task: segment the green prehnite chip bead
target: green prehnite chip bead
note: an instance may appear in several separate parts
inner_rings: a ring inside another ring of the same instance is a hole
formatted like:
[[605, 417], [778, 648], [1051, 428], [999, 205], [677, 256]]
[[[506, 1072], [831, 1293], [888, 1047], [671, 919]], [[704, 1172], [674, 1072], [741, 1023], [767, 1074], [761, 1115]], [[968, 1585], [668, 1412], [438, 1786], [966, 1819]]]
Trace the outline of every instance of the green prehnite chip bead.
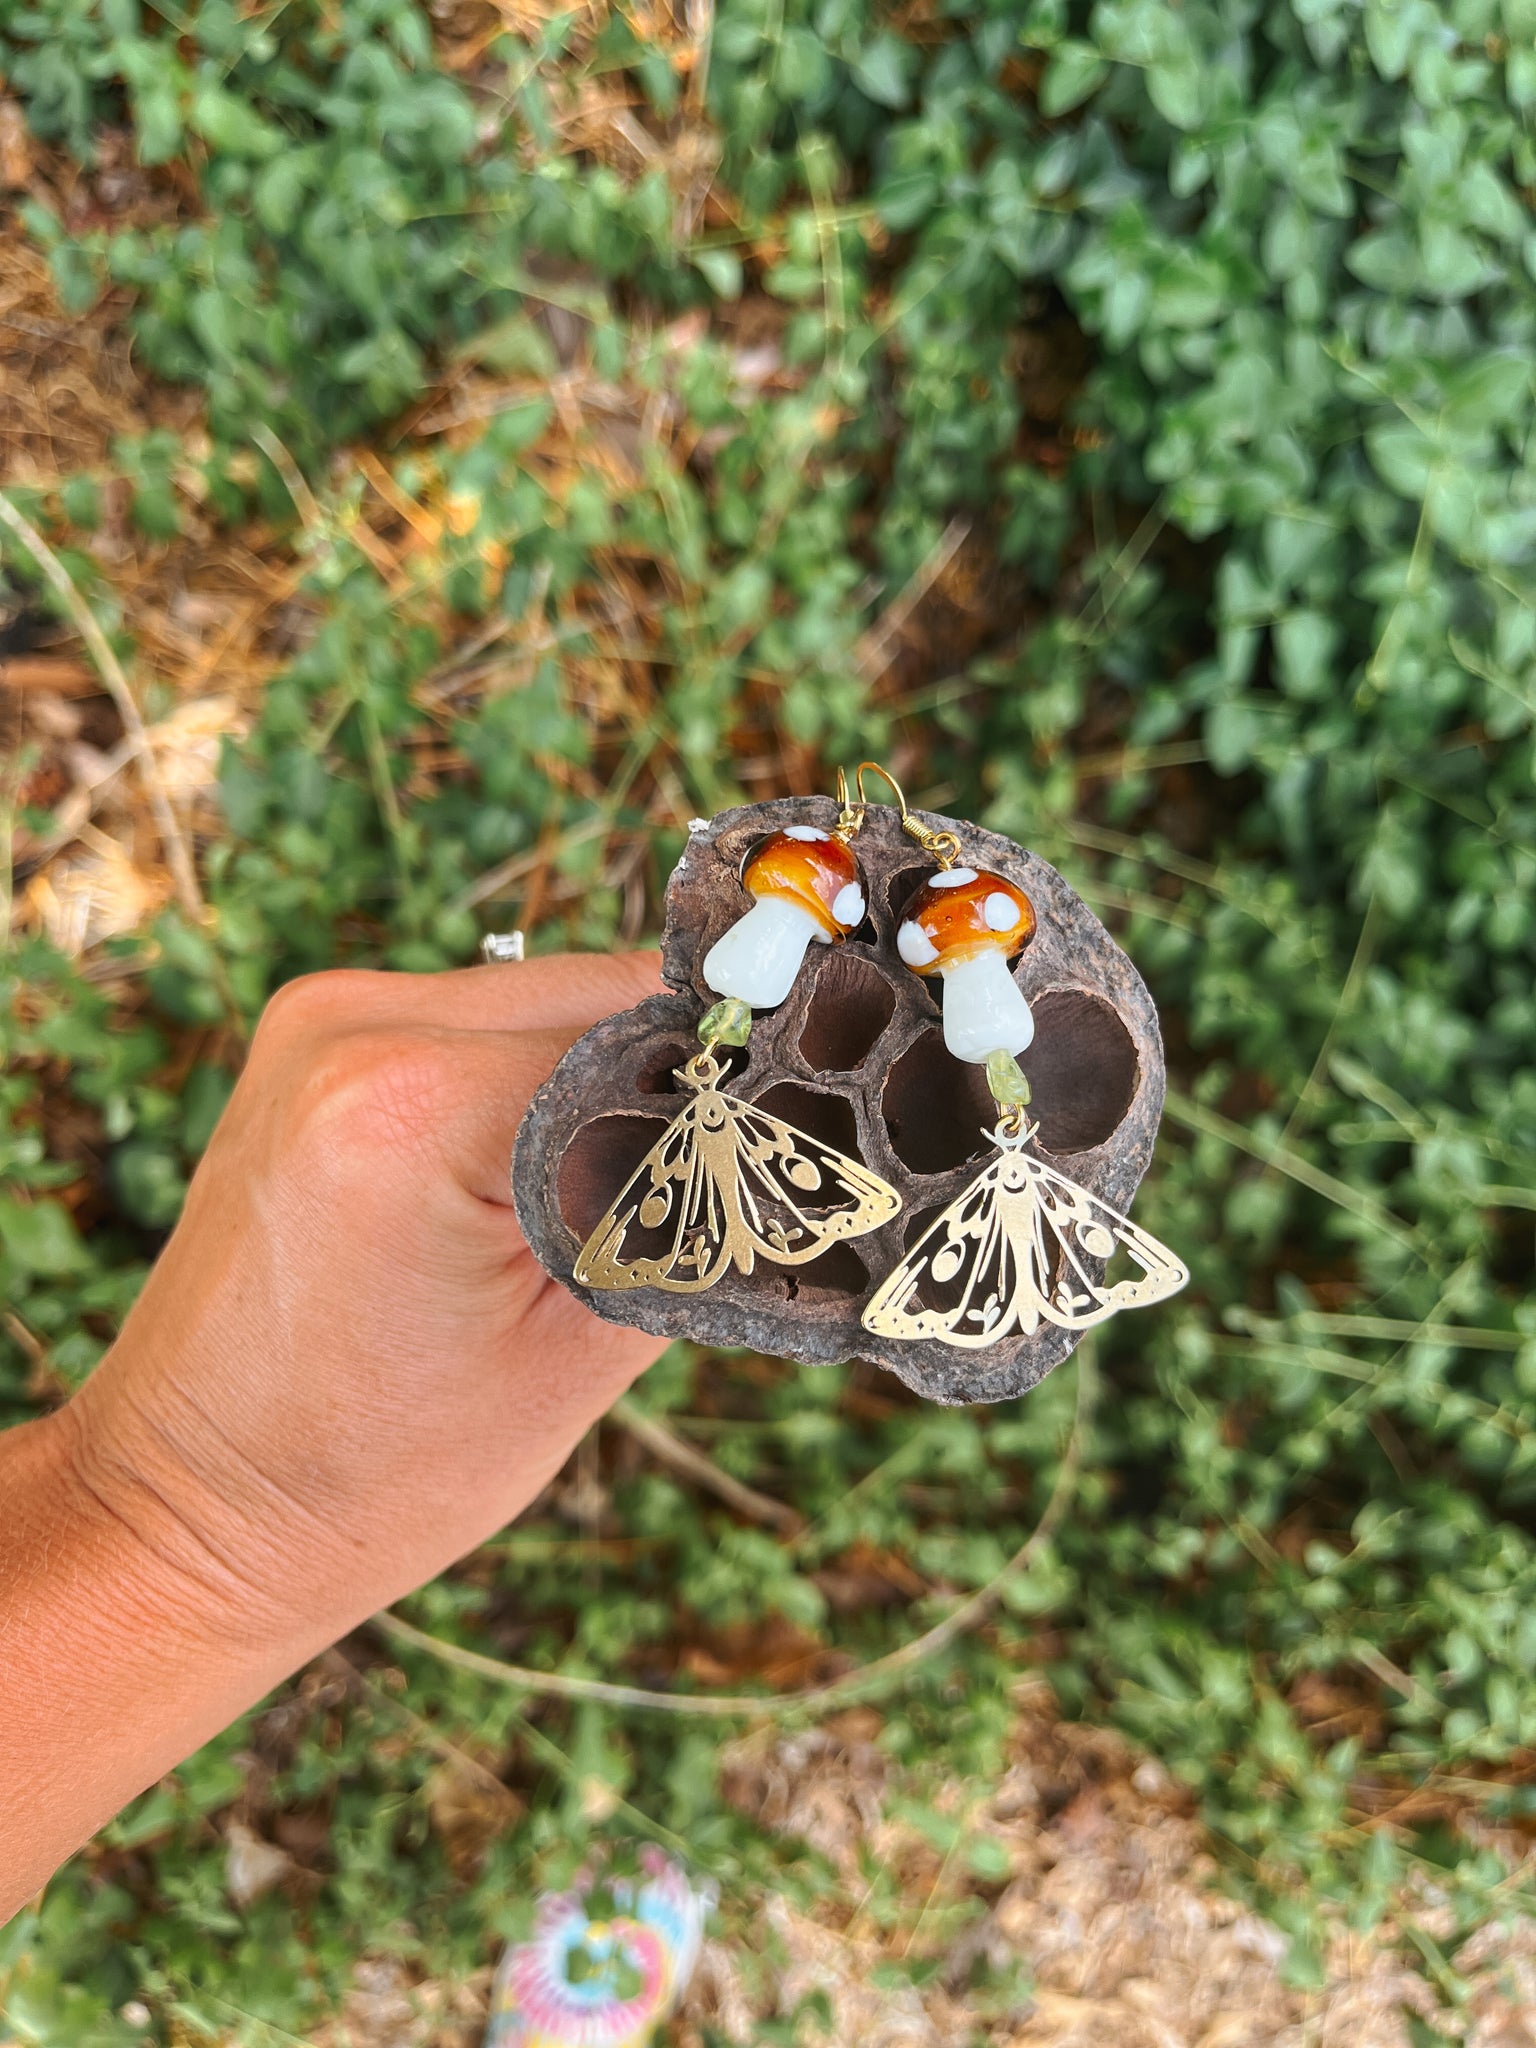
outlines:
[[988, 1054], [985, 1063], [985, 1074], [992, 1097], [1001, 1107], [1027, 1106], [1031, 1099], [1030, 1085], [1016, 1057], [1011, 1052], [996, 1050]]
[[739, 1047], [747, 1043], [752, 1023], [751, 1006], [740, 998], [728, 997], [713, 1005], [702, 1017], [697, 1028], [697, 1036], [706, 1044], [713, 1042]]

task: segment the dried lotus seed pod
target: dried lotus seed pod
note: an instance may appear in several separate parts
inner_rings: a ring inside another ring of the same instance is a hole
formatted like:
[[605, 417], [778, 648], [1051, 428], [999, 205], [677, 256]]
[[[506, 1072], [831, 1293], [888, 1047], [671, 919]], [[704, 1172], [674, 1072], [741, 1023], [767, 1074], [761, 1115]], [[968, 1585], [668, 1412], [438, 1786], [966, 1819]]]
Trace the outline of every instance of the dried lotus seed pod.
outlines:
[[1029, 898], [1011, 882], [994, 873], [958, 866], [934, 874], [909, 905], [897, 932], [897, 950], [904, 963], [918, 975], [940, 974], [944, 984], [943, 1025], [946, 1048], [958, 1059], [982, 1065], [995, 1051], [1016, 1055], [1029, 1047], [1035, 1032], [1030, 1008], [1007, 966], [1035, 933], [1035, 913]]
[[746, 857], [740, 878], [754, 906], [714, 944], [704, 960], [701, 977], [714, 993], [743, 1001], [756, 1009], [773, 1009], [787, 997], [810, 944], [839, 942], [863, 920], [866, 905], [854, 855], [843, 841], [817, 827], [797, 826], [771, 834]]
[[[886, 1340], [862, 1327], [862, 1311], [878, 1282], [911, 1252], [915, 1230], [950, 1204], [996, 1151], [982, 1133], [998, 1114], [983, 1065], [958, 1062], [946, 1049], [932, 998], [940, 986], [901, 963], [895, 936], [913, 896], [935, 873], [892, 807], [873, 804], [854, 844], [868, 921], [841, 943], [810, 946], [787, 1000], [757, 1015], [742, 1051], [721, 1039], [731, 1092], [861, 1160], [902, 1195], [903, 1211], [883, 1228], [795, 1270], [759, 1260], [750, 1275], [734, 1269], [707, 1293], [599, 1292], [574, 1280], [574, 1265], [592, 1229], [665, 1129], [676, 1091], [671, 1077], [698, 1047], [698, 1023], [719, 999], [700, 971], [717, 940], [752, 908], [741, 887], [743, 860], [773, 832], [810, 823], [831, 832], [840, 818], [836, 800], [795, 798], [735, 809], [696, 828], [668, 886], [662, 974], [669, 990], [597, 1025], [562, 1061], [531, 1107], [517, 1144], [516, 1210], [531, 1250], [548, 1273], [602, 1319], [678, 1339], [822, 1363], [859, 1357], [890, 1372], [927, 1399], [994, 1403], [1023, 1393], [1072, 1350], [1078, 1334], [1046, 1321], [974, 1353], [935, 1340]], [[1006, 876], [1032, 900], [1038, 927], [1015, 966], [1037, 1027], [1025, 1059], [1041, 1154], [1101, 1200], [1124, 1212], [1151, 1155], [1165, 1079], [1155, 1012], [1141, 979], [1090, 909], [1047, 863], [983, 828], [930, 813], [913, 813], [928, 829], [960, 834], [967, 865]]]

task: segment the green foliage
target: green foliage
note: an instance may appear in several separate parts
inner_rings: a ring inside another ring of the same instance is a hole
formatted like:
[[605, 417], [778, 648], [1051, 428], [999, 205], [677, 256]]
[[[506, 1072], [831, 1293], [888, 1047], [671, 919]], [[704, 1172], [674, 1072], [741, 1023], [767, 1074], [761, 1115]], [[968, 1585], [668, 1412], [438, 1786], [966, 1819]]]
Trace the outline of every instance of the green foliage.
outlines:
[[[136, 1287], [229, 1085], [218, 1058], [169, 1083], [177, 1035], [251, 1016], [283, 977], [344, 958], [426, 968], [467, 959], [500, 869], [553, 877], [540, 943], [609, 944], [625, 913], [604, 844], [646, 845], [653, 904], [689, 814], [734, 799], [766, 732], [825, 764], [903, 740], [925, 790], [1055, 858], [1121, 931], [1169, 1022], [1175, 1082], [1159, 1169], [1137, 1212], [1193, 1258], [1191, 1295], [1105, 1343], [1106, 1403], [1075, 1512], [988, 1642], [963, 1643], [890, 1704], [882, 1741], [898, 1761], [995, 1770], [1004, 1676], [1042, 1652], [1068, 1705], [1116, 1717], [1190, 1784], [1307, 1977], [1327, 1902], [1370, 1924], [1418, 1858], [1475, 1925], [1499, 1871], [1464, 1843], [1399, 1845], [1358, 1828], [1359, 1787], [1505, 1766], [1536, 1739], [1536, 1317], [1527, 1290], [1536, 1131], [1536, 696], [1533, 159], [1530, 0], [1383, 5], [1381, 0], [971, 0], [916, 28], [862, 0], [721, 0], [709, 55], [707, 124], [733, 226], [701, 226], [656, 161], [626, 174], [567, 150], [561, 127], [573, 78], [618, 80], [656, 138], [678, 132], [680, 75], [625, 14], [495, 40], [474, 78], [450, 73], [416, 5], [162, 13], [43, 0], [0, 14], [32, 126], [89, 163], [101, 123], [130, 121], [140, 164], [181, 167], [201, 204], [159, 224], [72, 232], [36, 203], [27, 216], [69, 305], [125, 283], [144, 362], [207, 393], [209, 451], [152, 439], [117, 455], [142, 533], [168, 539], [190, 474], [222, 514], [288, 524], [315, 624], [222, 773], [226, 836], [208, 859], [212, 935], [167, 914], [130, 952], [149, 996], [130, 1022], [40, 949], [19, 957], [3, 1107], [0, 1285], [66, 1385], [88, 1370]], [[479, 1682], [409, 1659], [410, 1706], [454, 1738], [517, 1748], [534, 1801], [469, 1882], [449, 1867], [427, 1820], [427, 1753], [381, 1740], [397, 1708], [372, 1693], [297, 1741], [271, 1799], [328, 1814], [331, 1873], [313, 1915], [230, 1913], [210, 1832], [244, 1728], [121, 1821], [116, 1839], [153, 1847], [152, 1904], [70, 1877], [9, 1940], [29, 1954], [23, 2039], [107, 2039], [131, 1991], [186, 2029], [302, 2033], [382, 1927], [440, 1976], [472, 1969], [512, 1898], [564, 1870], [615, 1798], [686, 1838], [736, 1895], [826, 1882], [719, 1800], [711, 1739], [687, 1724], [548, 1713], [523, 1724]], [[817, 1566], [871, 1544], [956, 1590], [980, 1584], [1027, 1529], [1065, 1425], [1069, 1374], [1004, 1412], [864, 1414], [843, 1373], [758, 1379], [674, 1356], [646, 1398], [702, 1424], [723, 1467], [796, 1502], [811, 1532], [786, 1546], [648, 1471], [615, 1499], [634, 1558], [596, 1561], [548, 1520], [507, 1534], [493, 1577], [424, 1591], [417, 1619], [484, 1644], [514, 1595], [522, 1661], [645, 1680], [680, 1634], [784, 1626], [873, 1655], [919, 1626], [906, 1610], [829, 1614]], [[441, 538], [392, 575], [360, 532], [364, 484], [335, 449], [420, 399], [451, 361], [506, 376], [506, 401], [453, 440], [388, 454], [399, 490], [439, 509]], [[1008, 593], [979, 647], [937, 655], [919, 684], [871, 688], [859, 634], [922, 578], [959, 519]], [[636, 394], [678, 437], [641, 443], [632, 484], [554, 444], [552, 306], [572, 330], [581, 374]], [[43, 1142], [40, 1103], [61, 1094], [95, 1115], [110, 1162], [106, 1215], [83, 1235], [62, 1198], [79, 1176]], [[611, 654], [597, 600], [623, 565], [645, 583], [647, 697], [620, 710], [591, 680]], [[1298, 1682], [1323, 1676], [1363, 1690], [1383, 1716], [1379, 1753], [1308, 1730]], [[76, 476], [47, 500], [61, 546], [96, 526], [102, 477]], [[738, 300], [774, 324], [779, 375], [742, 375]], [[38, 1398], [35, 1360], [0, 1350], [7, 1419]], [[465, 640], [502, 663], [482, 692], [443, 689]], [[450, 773], [412, 773], [424, 733], [453, 747]], [[87, 555], [65, 556], [114, 627]]]

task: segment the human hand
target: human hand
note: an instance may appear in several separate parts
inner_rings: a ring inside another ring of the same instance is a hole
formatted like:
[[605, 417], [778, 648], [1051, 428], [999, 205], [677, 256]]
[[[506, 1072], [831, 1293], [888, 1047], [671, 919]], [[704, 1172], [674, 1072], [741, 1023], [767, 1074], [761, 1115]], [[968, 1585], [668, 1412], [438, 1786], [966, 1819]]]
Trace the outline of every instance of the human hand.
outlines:
[[532, 1094], [581, 1030], [659, 988], [654, 954], [564, 957], [424, 977], [348, 971], [307, 977], [281, 990], [261, 1020], [246, 1068], [193, 1181], [183, 1215], [112, 1351], [71, 1407], [76, 1469], [196, 1573], [232, 1567], [277, 1626], [324, 1615], [332, 1635], [430, 1577], [507, 1522], [554, 1474], [584, 1431], [662, 1348], [659, 1341], [601, 1322], [543, 1274], [524, 1245], [511, 1208], [509, 1162], [517, 1126]]
[[183, 1215], [112, 1350], [77, 1396], [53, 1415], [0, 1436], [0, 1668], [6, 1672], [6, 1715], [0, 1719], [0, 1920], [118, 1808], [321, 1648], [491, 1535], [540, 1491], [590, 1425], [662, 1348], [660, 1340], [605, 1324], [542, 1273], [523, 1242], [510, 1204], [509, 1155], [526, 1103], [576, 1035], [659, 987], [655, 955], [561, 957], [431, 976], [341, 972], [308, 977], [282, 991], [263, 1017], [232, 1099], [193, 1178]]

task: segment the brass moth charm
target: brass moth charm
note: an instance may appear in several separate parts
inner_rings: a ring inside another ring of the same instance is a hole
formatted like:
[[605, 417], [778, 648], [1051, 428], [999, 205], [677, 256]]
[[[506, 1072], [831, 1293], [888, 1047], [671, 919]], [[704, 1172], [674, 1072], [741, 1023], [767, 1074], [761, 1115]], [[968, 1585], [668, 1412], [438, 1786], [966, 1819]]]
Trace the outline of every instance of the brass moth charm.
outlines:
[[[879, 1287], [862, 1314], [866, 1330], [898, 1341], [931, 1338], [959, 1347], [981, 1350], [1015, 1333], [1031, 1336], [1045, 1323], [1080, 1332], [1127, 1308], [1151, 1305], [1182, 1289], [1190, 1276], [1181, 1261], [1149, 1233], [1024, 1149], [1039, 1127], [1004, 1119], [990, 1135], [1000, 1154], [935, 1220], [906, 1257]], [[1140, 1276], [1106, 1284], [1099, 1267], [1119, 1250], [1128, 1254]]]
[[[863, 1165], [719, 1088], [725, 1069], [711, 1051], [705, 1049], [678, 1071], [677, 1079], [696, 1093], [629, 1179], [578, 1255], [573, 1276], [579, 1284], [606, 1291], [650, 1287], [691, 1294], [713, 1287], [731, 1266], [750, 1275], [758, 1258], [788, 1267], [803, 1264], [839, 1240], [862, 1236], [891, 1220], [901, 1205], [895, 1191]], [[659, 1240], [662, 1247], [645, 1253], [640, 1244]]]

